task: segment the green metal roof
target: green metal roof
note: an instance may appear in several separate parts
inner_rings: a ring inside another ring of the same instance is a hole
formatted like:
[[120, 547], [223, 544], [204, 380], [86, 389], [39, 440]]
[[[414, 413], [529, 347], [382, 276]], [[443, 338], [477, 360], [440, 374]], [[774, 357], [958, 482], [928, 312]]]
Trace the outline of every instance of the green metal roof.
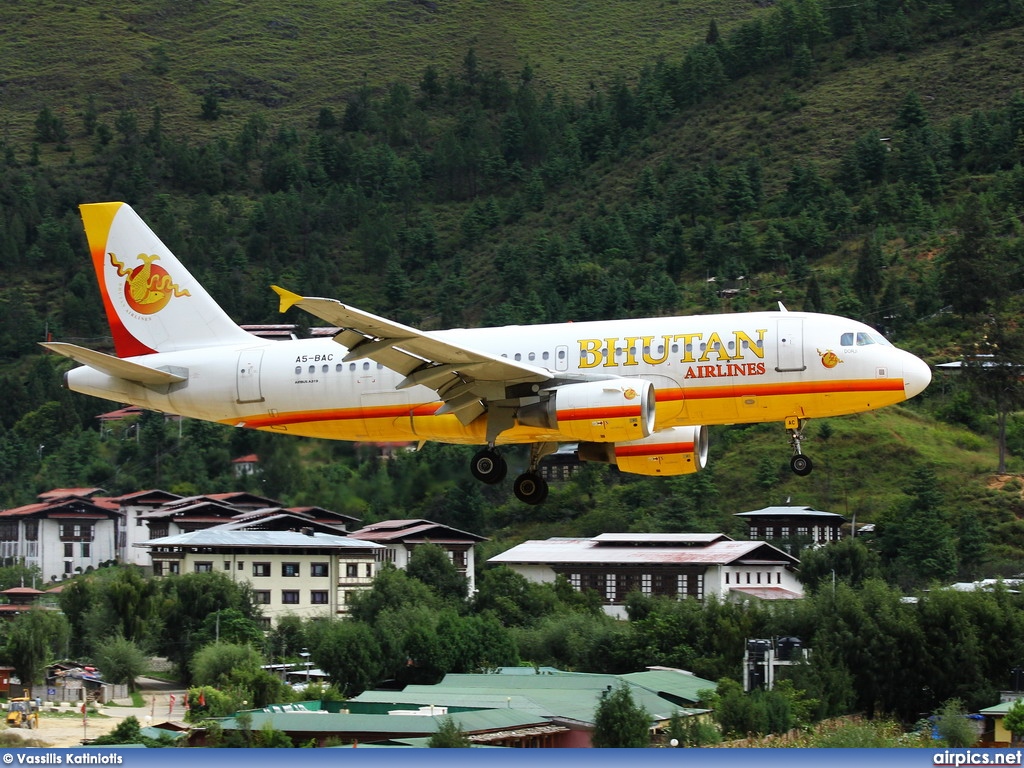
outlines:
[[[696, 700], [687, 696], [692, 688], [714, 688], [714, 683], [681, 673], [641, 679], [642, 683], [627, 679], [631, 676], [563, 672], [555, 674], [515, 675], [491, 674], [448, 674], [438, 685], [411, 685], [400, 691], [367, 691], [352, 700], [353, 704], [361, 702], [387, 702], [398, 706], [402, 704], [421, 706], [433, 704], [439, 706], [492, 708], [533, 713], [544, 718], [564, 718], [591, 724], [602, 694], [624, 681], [629, 685], [635, 703], [641, 706], [655, 719], [668, 719], [676, 710], [686, 715], [696, 712], [679, 702]], [[676, 687], [647, 685], [648, 682], [674, 683]], [[670, 692], [673, 696], [659, 695], [659, 690]]]

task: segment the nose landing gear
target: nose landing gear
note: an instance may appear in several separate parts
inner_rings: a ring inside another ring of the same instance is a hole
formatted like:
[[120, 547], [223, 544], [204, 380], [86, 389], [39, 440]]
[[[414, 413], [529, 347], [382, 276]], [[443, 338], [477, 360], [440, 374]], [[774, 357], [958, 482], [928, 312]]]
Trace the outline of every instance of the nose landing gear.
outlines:
[[811, 473], [813, 466], [811, 459], [802, 453], [802, 446], [804, 421], [794, 416], [786, 417], [785, 425], [788, 432], [793, 454], [790, 462], [792, 471], [799, 476], [805, 476]]

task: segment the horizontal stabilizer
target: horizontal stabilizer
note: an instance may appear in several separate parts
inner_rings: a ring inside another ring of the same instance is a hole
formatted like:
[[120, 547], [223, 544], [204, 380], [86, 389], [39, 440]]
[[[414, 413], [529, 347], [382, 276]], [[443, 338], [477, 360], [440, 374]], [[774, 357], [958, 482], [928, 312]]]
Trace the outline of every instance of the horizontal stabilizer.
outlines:
[[157, 369], [68, 343], [56, 342], [44, 342], [41, 346], [111, 376], [148, 385], [165, 385], [186, 381], [186, 376]]

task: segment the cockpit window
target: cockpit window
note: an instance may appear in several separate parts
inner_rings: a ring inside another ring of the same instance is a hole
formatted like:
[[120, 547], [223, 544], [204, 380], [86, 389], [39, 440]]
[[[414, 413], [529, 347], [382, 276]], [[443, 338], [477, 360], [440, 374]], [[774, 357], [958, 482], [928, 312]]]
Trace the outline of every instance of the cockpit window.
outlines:
[[841, 335], [840, 345], [844, 347], [861, 346], [865, 346], [877, 344], [885, 346], [889, 346], [889, 342], [881, 334], [865, 331], [854, 332], [846, 332]]

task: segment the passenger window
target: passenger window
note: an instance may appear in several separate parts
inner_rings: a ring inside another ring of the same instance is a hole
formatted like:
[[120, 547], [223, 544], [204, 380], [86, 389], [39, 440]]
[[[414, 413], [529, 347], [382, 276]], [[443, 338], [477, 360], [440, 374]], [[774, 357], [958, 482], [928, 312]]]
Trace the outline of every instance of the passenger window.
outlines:
[[529, 361], [533, 361], [536, 359], [536, 355], [533, 351], [528, 354], [528, 359]]
[[295, 374], [297, 375], [301, 375], [302, 370], [301, 366], [296, 366], [295, 369]]
[[325, 364], [325, 365], [322, 366], [322, 373], [327, 374], [329, 371], [329, 366]]
[[336, 372], [340, 372], [339, 373], [343, 371], [343, 365], [340, 363], [336, 365]]
[[313, 374], [315, 374], [315, 366], [311, 365], [310, 365], [308, 369], [308, 373], [312, 375]]

